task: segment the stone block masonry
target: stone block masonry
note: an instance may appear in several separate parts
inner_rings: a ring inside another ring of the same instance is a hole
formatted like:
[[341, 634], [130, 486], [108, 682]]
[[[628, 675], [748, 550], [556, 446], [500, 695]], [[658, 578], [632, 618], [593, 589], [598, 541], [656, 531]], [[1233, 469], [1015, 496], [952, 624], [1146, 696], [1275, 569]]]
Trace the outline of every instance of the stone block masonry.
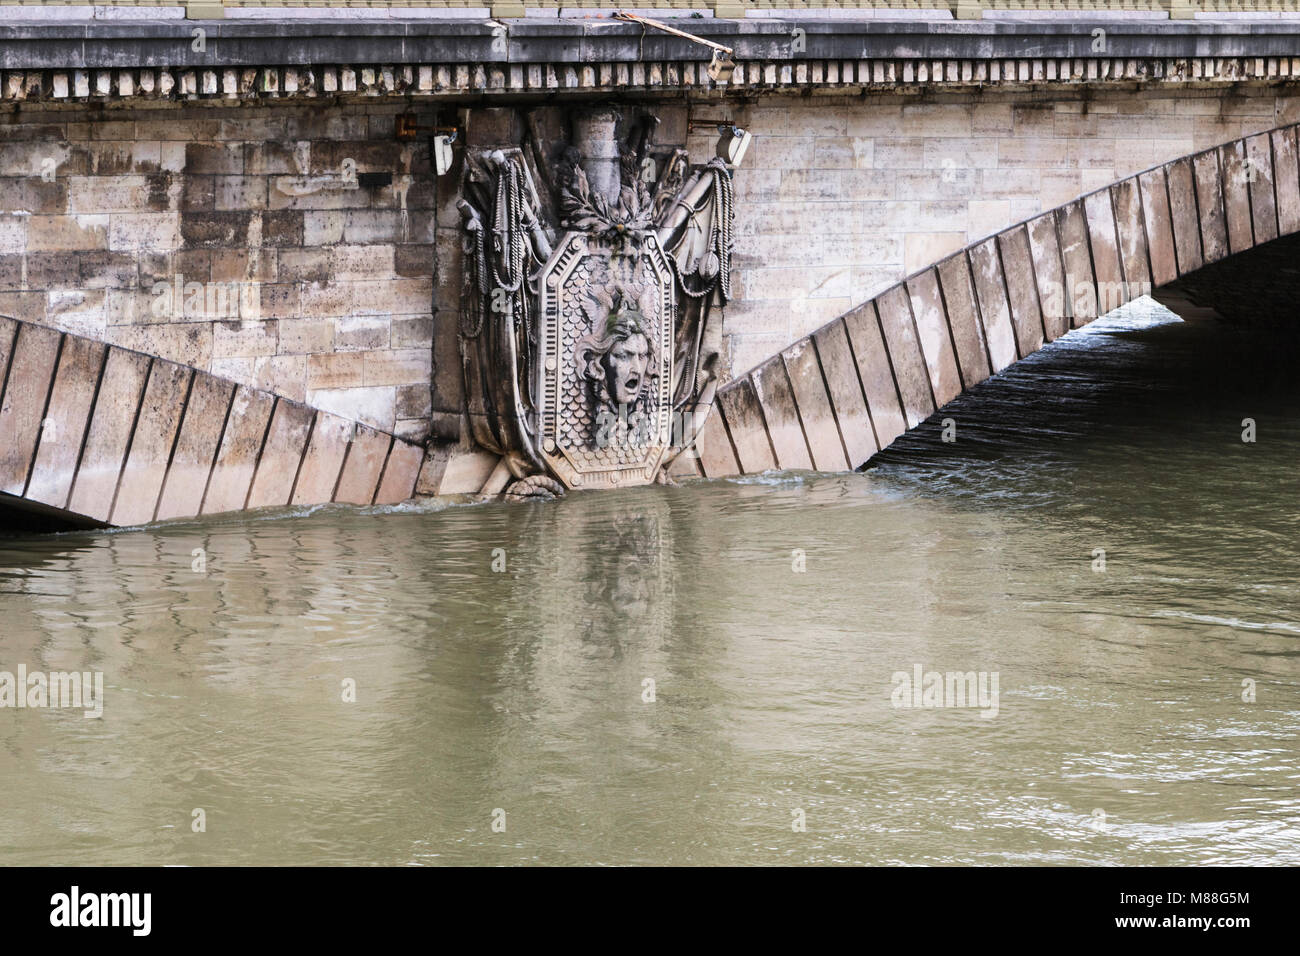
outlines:
[[1143, 170], [976, 242], [893, 285], [734, 380], [718, 392], [717, 412], [698, 437], [701, 468], [708, 478], [780, 468], [854, 468], [961, 393], [1068, 332], [1147, 293], [1193, 319], [1217, 312], [1232, 321], [1294, 328], [1294, 262], [1300, 219], [1297, 124], [1255, 133]]
[[[0, 313], [186, 365], [225, 379], [419, 441], [428, 438], [433, 320], [435, 180], [423, 145], [399, 142], [392, 136], [397, 104], [241, 108], [60, 109], [9, 114], [0, 127]], [[371, 171], [392, 174], [391, 186], [367, 187], [357, 176]]]
[[[1300, 119], [1300, 97], [1290, 88], [1243, 88], [1229, 97], [1221, 91], [1114, 90], [1093, 92], [938, 94], [922, 97], [881, 94], [858, 97], [764, 97], [727, 109], [728, 117], [755, 134], [753, 143], [736, 178], [735, 298], [726, 311], [724, 355], [727, 375], [738, 376], [894, 284], [966, 246], [1074, 198], [1171, 159]], [[716, 133], [705, 128], [687, 142], [695, 162], [711, 156]], [[1001, 256], [1023, 254], [1014, 247]]]
[[[148, 354], [416, 441], [466, 439], [458, 331], [462, 295], [461, 220], [455, 206], [460, 160], [446, 177], [435, 177], [424, 144], [395, 139], [395, 116], [412, 109], [423, 124], [454, 121], [472, 142], [495, 136], [494, 125], [543, 101], [476, 100], [427, 94], [195, 99], [127, 98], [58, 103], [33, 97], [0, 119], [0, 314]], [[1035, 326], [1028, 288], [940, 283], [918, 273], [970, 244], [1160, 163], [1300, 119], [1300, 96], [1293, 80], [1224, 84], [1055, 83], [1032, 89], [1004, 85], [812, 86], [797, 95], [778, 86], [688, 101], [679, 90], [646, 99], [661, 121], [655, 137], [685, 143], [695, 163], [712, 157], [718, 132], [699, 117], [726, 117], [755, 135], [735, 182], [736, 207], [733, 299], [725, 309], [722, 378], [732, 381], [910, 275], [916, 300], [932, 311], [959, 299], [1003, 317], [985, 347], [992, 372], [1012, 361], [1011, 339]], [[977, 330], [958, 325], [956, 364], [935, 354], [933, 400], [944, 403], [979, 355]], [[985, 266], [1024, 260], [1049, 269], [1032, 232], [981, 245], [971, 256]], [[1230, 251], [1269, 221], [1268, 207], [1227, 204], [1221, 240]], [[1184, 196], [1211, 172], [1200, 162], [1170, 176], [1170, 216], [1185, 214]], [[1259, 143], [1224, 160], [1229, 174], [1263, 167]], [[1099, 210], [1082, 205], [1060, 225], [1066, 238], [1086, 229]], [[896, 412], [906, 427], [929, 412], [917, 391]], [[1114, 201], [1152, 215], [1146, 195], [1130, 185]], [[1140, 233], [1115, 236], [1125, 262], [1142, 255]], [[371, 171], [392, 174], [391, 185], [368, 187], [356, 178]], [[770, 373], [754, 386], [780, 389]], [[1077, 241], [1063, 255], [1080, 256]]]

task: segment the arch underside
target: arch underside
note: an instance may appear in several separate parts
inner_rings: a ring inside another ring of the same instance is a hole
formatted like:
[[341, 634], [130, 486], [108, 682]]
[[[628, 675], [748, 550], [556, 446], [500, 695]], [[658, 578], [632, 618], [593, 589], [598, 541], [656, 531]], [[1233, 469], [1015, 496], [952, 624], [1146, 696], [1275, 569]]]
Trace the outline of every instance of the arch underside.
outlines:
[[852, 470], [968, 389], [1069, 332], [1146, 293], [1188, 320], [1215, 315], [1234, 321], [1294, 321], [1300, 203], [1297, 124], [1248, 136], [1150, 168], [981, 240], [912, 275], [797, 342], [720, 389], [713, 409], [697, 439], [703, 475], [717, 477], [781, 469]]

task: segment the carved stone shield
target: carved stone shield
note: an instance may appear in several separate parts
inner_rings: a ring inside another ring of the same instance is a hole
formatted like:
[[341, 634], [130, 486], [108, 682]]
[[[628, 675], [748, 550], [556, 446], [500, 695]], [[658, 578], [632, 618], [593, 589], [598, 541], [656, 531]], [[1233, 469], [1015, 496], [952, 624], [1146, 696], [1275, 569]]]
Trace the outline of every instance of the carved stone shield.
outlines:
[[[730, 298], [733, 203], [731, 171], [719, 157], [693, 167], [683, 144], [655, 141], [658, 120], [638, 107], [573, 110], [556, 105], [529, 112], [521, 138], [466, 150], [458, 209], [464, 221], [464, 293], [460, 335], [467, 433], [476, 444], [503, 457], [495, 476], [511, 475], [503, 494], [512, 501], [552, 497], [569, 489], [622, 487], [669, 480], [668, 470], [681, 460], [683, 474], [693, 473], [688, 455], [719, 383], [722, 308]], [[567, 128], [573, 140], [551, 139], [542, 131]]]
[[[619, 244], [579, 230], [566, 233], [540, 275], [535, 408], [540, 451], [552, 473], [567, 487], [604, 488], [652, 483], [672, 440], [672, 388], [676, 300], [672, 268], [653, 233], [646, 233]], [[583, 363], [583, 343], [602, 339], [615, 313], [635, 315], [636, 337], [648, 339], [644, 374], [633, 375], [638, 388], [634, 402], [603, 401], [598, 359]]]

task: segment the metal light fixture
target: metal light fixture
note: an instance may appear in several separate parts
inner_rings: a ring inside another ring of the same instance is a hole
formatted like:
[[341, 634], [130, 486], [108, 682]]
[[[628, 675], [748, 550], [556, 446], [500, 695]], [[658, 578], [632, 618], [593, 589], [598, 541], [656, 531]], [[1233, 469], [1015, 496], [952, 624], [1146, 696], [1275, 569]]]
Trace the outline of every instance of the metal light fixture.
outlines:
[[446, 174], [451, 168], [454, 161], [452, 145], [458, 135], [453, 129], [449, 134], [435, 135], [432, 141], [432, 150], [436, 173], [440, 176]]
[[696, 118], [688, 115], [687, 126], [688, 133], [693, 133], [697, 130], [713, 127], [719, 134], [715, 155], [730, 166], [735, 167], [740, 165], [752, 141], [752, 134], [736, 124], [733, 120], [725, 118]]
[[730, 52], [720, 49], [715, 49], [707, 69], [709, 76], [716, 82], [725, 82], [729, 81], [736, 68], [736, 64]]
[[413, 114], [400, 114], [396, 119], [395, 130], [396, 138], [405, 141], [413, 141], [423, 132], [434, 134], [430, 142], [431, 152], [437, 175], [444, 175], [450, 170], [454, 162], [452, 144], [456, 142], [460, 130], [453, 126], [427, 126], [419, 124]]
[[711, 48], [713, 52], [707, 68], [708, 75], [716, 82], [728, 82], [736, 68], [733, 49], [703, 38], [677, 29], [655, 20], [635, 14], [620, 11], [613, 14], [616, 19], [639, 23]]
[[717, 146], [716, 155], [729, 165], [735, 167], [740, 165], [752, 139], [751, 133], [737, 126], [718, 126], [720, 136]]

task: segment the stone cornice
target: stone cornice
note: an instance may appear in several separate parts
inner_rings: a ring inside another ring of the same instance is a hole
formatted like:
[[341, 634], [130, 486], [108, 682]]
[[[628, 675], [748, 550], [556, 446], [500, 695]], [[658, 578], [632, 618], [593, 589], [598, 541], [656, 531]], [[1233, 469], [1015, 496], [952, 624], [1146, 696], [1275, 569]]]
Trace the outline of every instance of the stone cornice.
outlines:
[[720, 86], [707, 77], [704, 64], [691, 61], [602, 64], [561, 63], [376, 66], [271, 67], [243, 69], [157, 69], [6, 71], [0, 84], [0, 103], [50, 105], [108, 101], [142, 106], [175, 102], [194, 102], [218, 105], [252, 101], [266, 104], [326, 98], [447, 98], [573, 94], [705, 94], [716, 96], [815, 93], [886, 93], [959, 92], [972, 89], [1018, 90], [1063, 87], [1080, 89], [1150, 87], [1212, 88], [1223, 85], [1300, 83], [1300, 58], [1128, 60], [1092, 59], [925, 60], [808, 60], [796, 62], [742, 61], [731, 83]]
[[[740, 65], [729, 85], [714, 84], [704, 71], [709, 49], [675, 37], [643, 32], [638, 25], [609, 21], [280, 21], [103, 21], [0, 25], [0, 97], [7, 101], [72, 102], [95, 100], [244, 100], [352, 96], [438, 96], [707, 91], [734, 95], [778, 91], [840, 92], [868, 88], [906, 92], [932, 88], [1017, 87], [1059, 84], [1280, 82], [1300, 78], [1300, 24], [1148, 21], [855, 21], [814, 19], [728, 21], [701, 19], [687, 22], [699, 35], [733, 47]], [[1094, 51], [1097, 30], [1104, 30], [1105, 54]], [[802, 50], [791, 49], [795, 29], [803, 30]], [[199, 44], [193, 31], [206, 31]]]
[[[622, 63], [707, 59], [708, 49], [685, 40], [612, 20], [542, 20], [482, 21], [420, 19], [359, 21], [305, 20], [16, 22], [0, 25], [0, 70], [262, 67], [350, 63], [433, 64]], [[802, 19], [688, 20], [681, 24], [702, 37], [735, 48], [737, 59], [794, 62], [818, 59], [956, 59], [1095, 58], [1094, 30], [1105, 31], [1105, 57], [1124, 59], [1267, 57], [1300, 56], [1300, 23], [1285, 21], [1218, 21], [1110, 20], [1100, 17], [1094, 21], [993, 20], [977, 21]], [[795, 29], [804, 31], [804, 50], [793, 50], [791, 42]], [[193, 30], [206, 31], [202, 50], [194, 49]]]

